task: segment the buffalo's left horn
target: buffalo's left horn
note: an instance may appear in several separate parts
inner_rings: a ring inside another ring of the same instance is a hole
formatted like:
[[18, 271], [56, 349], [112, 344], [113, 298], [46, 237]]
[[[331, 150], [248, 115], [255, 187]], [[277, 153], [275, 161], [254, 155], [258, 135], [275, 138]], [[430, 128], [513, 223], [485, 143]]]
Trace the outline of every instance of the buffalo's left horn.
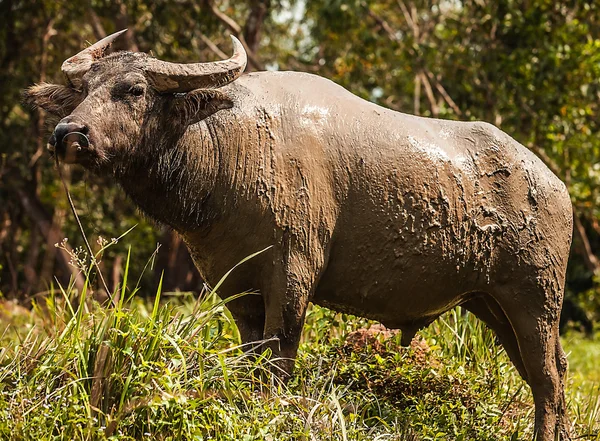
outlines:
[[233, 48], [233, 55], [229, 59], [215, 62], [183, 64], [166, 62], [152, 58], [147, 59], [147, 65], [144, 70], [153, 87], [159, 92], [168, 93], [181, 93], [200, 88], [217, 88], [225, 85], [237, 79], [245, 69], [247, 61], [247, 55], [242, 43], [232, 34]]
[[100, 40], [91, 46], [83, 50], [77, 54], [69, 58], [63, 63], [61, 68], [71, 86], [78, 88], [81, 86], [81, 79], [85, 73], [89, 70], [93, 62], [98, 59], [103, 57], [105, 52], [115, 39], [128, 30], [124, 29], [108, 36]]

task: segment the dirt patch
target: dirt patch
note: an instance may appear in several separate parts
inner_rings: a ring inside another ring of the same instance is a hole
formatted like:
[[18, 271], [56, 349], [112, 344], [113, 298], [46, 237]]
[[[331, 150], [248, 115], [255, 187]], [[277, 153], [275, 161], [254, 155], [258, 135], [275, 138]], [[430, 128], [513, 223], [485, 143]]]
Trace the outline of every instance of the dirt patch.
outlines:
[[368, 351], [372, 354], [377, 354], [381, 356], [389, 355], [392, 353], [399, 353], [411, 359], [416, 363], [420, 365], [427, 365], [438, 364], [429, 355], [431, 351], [427, 342], [421, 337], [417, 335], [412, 340], [409, 347], [402, 347], [398, 342], [397, 337], [400, 331], [389, 329], [380, 324], [376, 324], [368, 328], [362, 328], [348, 334], [341, 349], [347, 354], [352, 352], [357, 353]]
[[475, 408], [477, 400], [467, 384], [458, 377], [439, 375], [442, 362], [431, 350], [427, 342], [420, 335], [413, 338], [409, 347], [401, 347], [398, 332], [379, 325], [368, 328], [360, 329], [349, 334], [342, 345], [337, 349], [341, 368], [336, 378], [336, 383], [348, 385], [355, 390], [366, 390], [397, 406], [409, 406], [415, 404], [425, 395], [445, 400], [452, 400], [461, 402], [463, 406], [470, 410]]

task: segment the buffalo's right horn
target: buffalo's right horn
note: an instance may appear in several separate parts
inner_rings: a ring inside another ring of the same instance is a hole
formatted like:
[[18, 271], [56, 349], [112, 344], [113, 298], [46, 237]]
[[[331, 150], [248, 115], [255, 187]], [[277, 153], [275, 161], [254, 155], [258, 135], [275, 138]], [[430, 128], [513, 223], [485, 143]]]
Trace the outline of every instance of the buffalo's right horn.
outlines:
[[108, 36], [100, 40], [91, 46], [85, 49], [64, 61], [61, 68], [71, 86], [78, 88], [81, 86], [81, 79], [85, 73], [89, 70], [93, 62], [98, 59], [103, 57], [105, 52], [115, 39], [128, 30], [124, 29]]
[[247, 61], [247, 55], [242, 43], [232, 34], [233, 48], [233, 55], [230, 59], [214, 62], [183, 64], [166, 62], [152, 58], [148, 58], [145, 73], [155, 89], [164, 93], [181, 93], [200, 88], [217, 88], [225, 85], [237, 79], [245, 69]]

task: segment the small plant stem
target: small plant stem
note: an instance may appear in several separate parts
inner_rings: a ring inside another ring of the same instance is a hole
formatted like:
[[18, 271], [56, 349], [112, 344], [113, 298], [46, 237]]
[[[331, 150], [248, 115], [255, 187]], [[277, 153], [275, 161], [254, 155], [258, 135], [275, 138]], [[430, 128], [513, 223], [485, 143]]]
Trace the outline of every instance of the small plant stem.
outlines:
[[69, 204], [78, 225], [80, 231], [85, 243], [88, 252], [92, 260], [92, 264], [96, 266], [97, 272], [111, 304], [113, 308], [116, 307], [112, 294], [111, 294], [94, 254], [88, 241], [82, 225], [78, 216], [68, 188], [63, 176], [61, 167], [59, 162], [58, 155], [55, 155], [56, 164], [59, 176], [61, 180], [64, 189], [66, 193]]

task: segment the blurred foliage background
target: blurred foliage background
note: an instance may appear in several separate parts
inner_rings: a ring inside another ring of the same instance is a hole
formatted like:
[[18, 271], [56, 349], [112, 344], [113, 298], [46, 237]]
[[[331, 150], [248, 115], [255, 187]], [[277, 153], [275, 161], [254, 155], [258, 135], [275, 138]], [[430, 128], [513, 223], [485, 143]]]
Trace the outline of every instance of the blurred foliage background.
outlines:
[[[69, 261], [83, 244], [52, 161], [45, 152], [45, 143], [56, 121], [21, 104], [21, 90], [36, 82], [64, 82], [59, 66], [68, 57], [107, 34], [126, 27], [130, 31], [114, 45], [117, 50], [147, 51], [164, 60], [184, 62], [209, 61], [227, 57], [231, 50], [228, 34], [239, 36], [249, 53], [249, 70], [301, 70], [327, 77], [366, 99], [403, 112], [442, 118], [491, 121], [537, 154], [569, 187], [576, 219], [563, 318], [588, 331], [600, 320], [600, 108], [600, 5], [593, 1], [513, 0], [385, 0], [381, 1], [341, 0], [173, 0], [0, 0], [0, 294], [28, 305], [54, 283], [83, 282]], [[119, 285], [129, 245], [132, 249], [131, 272], [139, 276], [160, 242], [160, 247], [142, 281], [150, 293], [164, 270], [164, 290], [198, 291], [202, 284], [179, 237], [144, 220], [119, 188], [78, 168], [71, 168], [66, 177], [90, 241], [115, 238], [136, 224], [134, 230], [103, 256], [101, 266], [111, 289]], [[54, 245], [68, 238], [63, 249]]]

